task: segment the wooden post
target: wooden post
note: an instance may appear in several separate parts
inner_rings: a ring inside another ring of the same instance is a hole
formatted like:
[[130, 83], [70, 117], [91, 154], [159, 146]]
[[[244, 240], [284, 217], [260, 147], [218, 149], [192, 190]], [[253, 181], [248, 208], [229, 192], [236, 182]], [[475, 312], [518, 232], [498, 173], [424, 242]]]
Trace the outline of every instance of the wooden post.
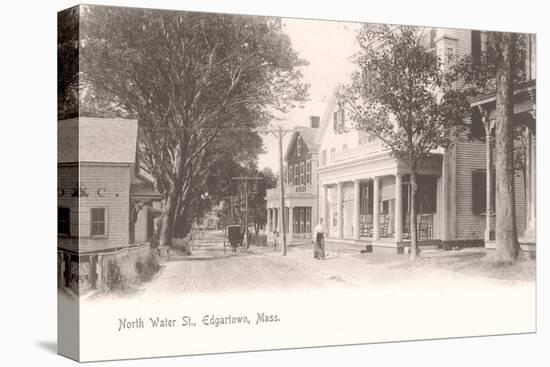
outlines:
[[338, 181], [337, 186], [337, 213], [338, 223], [337, 221], [338, 227], [338, 237], [339, 239], [343, 239], [343, 218], [343, 183]]
[[402, 222], [403, 218], [402, 213], [402, 176], [399, 174], [395, 174], [395, 204], [394, 217], [395, 215], [394, 221], [395, 241], [399, 244], [402, 240]]
[[357, 240], [359, 240], [360, 236], [360, 232], [359, 228], [360, 224], [360, 180], [355, 180], [354, 183], [354, 190], [353, 225], [353, 238]]
[[486, 108], [479, 106], [483, 124], [485, 129], [486, 141], [486, 217], [486, 227], [484, 237], [485, 242], [490, 242], [491, 224], [492, 210], [491, 206], [492, 188], [491, 174], [492, 168], [492, 144], [491, 127], [491, 123], [489, 119], [488, 112]]
[[379, 236], [379, 224], [380, 202], [379, 188], [380, 182], [380, 177], [374, 177], [373, 188], [373, 240], [377, 241], [380, 237]]

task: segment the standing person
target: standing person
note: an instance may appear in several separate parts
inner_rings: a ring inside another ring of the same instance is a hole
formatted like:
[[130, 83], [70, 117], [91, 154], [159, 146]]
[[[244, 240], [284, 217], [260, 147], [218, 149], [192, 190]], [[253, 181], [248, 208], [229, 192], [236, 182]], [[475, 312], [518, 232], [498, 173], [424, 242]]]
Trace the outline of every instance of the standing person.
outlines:
[[321, 218], [320, 217], [319, 222], [315, 227], [314, 236], [314, 258], [317, 259], [325, 259], [324, 238], [325, 229], [323, 225], [323, 219]]

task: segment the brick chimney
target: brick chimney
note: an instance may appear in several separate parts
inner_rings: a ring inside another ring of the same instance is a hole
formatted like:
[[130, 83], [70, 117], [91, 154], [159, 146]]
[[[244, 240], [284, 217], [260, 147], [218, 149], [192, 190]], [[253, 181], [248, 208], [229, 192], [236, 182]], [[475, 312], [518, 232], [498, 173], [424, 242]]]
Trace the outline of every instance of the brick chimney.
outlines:
[[313, 128], [319, 128], [320, 126], [320, 117], [318, 116], [310, 116], [310, 127]]

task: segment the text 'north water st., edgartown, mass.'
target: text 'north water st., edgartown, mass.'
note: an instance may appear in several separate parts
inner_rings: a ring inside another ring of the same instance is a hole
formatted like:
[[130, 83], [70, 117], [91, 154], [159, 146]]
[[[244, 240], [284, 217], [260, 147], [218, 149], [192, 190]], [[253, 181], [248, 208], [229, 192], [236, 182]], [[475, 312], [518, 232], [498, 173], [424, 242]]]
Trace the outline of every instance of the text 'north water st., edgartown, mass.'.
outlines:
[[138, 329], [156, 329], [186, 327], [213, 327], [236, 326], [242, 325], [245, 326], [250, 326], [279, 323], [281, 319], [279, 315], [275, 313], [270, 313], [258, 312], [252, 318], [248, 315], [236, 315], [228, 314], [224, 315], [210, 314], [206, 314], [196, 319], [188, 315], [181, 316], [176, 318], [163, 316], [164, 317], [156, 316], [130, 318], [118, 318], [117, 329], [120, 331]]

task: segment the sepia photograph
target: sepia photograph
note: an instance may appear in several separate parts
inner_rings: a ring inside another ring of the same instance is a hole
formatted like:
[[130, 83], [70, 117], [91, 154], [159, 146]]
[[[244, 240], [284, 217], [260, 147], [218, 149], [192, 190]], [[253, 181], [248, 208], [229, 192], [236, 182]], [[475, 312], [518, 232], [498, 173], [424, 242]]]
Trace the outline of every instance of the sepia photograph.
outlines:
[[94, 5], [78, 5], [57, 13], [57, 272], [59, 354], [81, 361], [103, 360], [523, 333], [536, 332], [536, 261], [537, 257], [536, 116], [536, 34], [476, 29]]

